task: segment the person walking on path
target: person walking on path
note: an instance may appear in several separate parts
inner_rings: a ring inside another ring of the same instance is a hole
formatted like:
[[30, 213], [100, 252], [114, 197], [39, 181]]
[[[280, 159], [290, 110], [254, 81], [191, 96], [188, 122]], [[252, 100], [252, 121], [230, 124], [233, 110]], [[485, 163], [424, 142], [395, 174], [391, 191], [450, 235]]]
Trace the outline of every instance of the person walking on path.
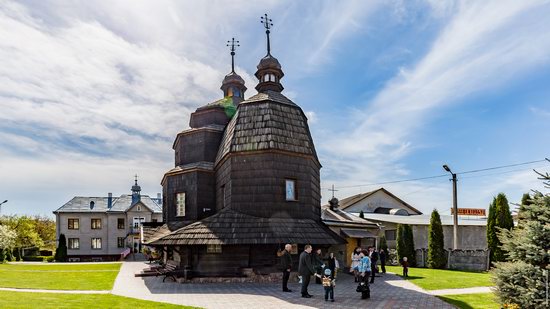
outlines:
[[286, 244], [282, 254], [281, 257], [281, 263], [283, 271], [283, 279], [282, 288], [283, 292], [292, 292], [288, 287], [288, 281], [289, 279], [292, 266], [292, 258], [290, 252], [292, 248], [291, 244]]
[[302, 278], [302, 284], [301, 291], [302, 297], [306, 298], [310, 298], [313, 296], [308, 293], [308, 287], [311, 277], [311, 276], [315, 274], [315, 270], [313, 266], [312, 261], [311, 255], [312, 249], [311, 245], [306, 245], [303, 252], [300, 254], [299, 261], [299, 266], [298, 271]]
[[373, 284], [374, 282], [375, 275], [377, 271], [377, 267], [378, 257], [379, 259], [378, 253], [375, 249], [374, 247], [369, 247], [369, 257], [371, 261], [371, 276], [370, 283]]
[[384, 275], [386, 272], [385, 264], [386, 262], [386, 254], [384, 250], [385, 249], [380, 249], [379, 258], [380, 258], [381, 270]]
[[357, 269], [360, 259], [361, 248], [360, 247], [356, 247], [352, 253], [351, 256], [351, 261], [350, 272], [354, 274], [355, 280], [355, 282], [359, 282], [359, 273]]
[[372, 270], [370, 258], [368, 257], [368, 253], [366, 250], [361, 252], [360, 256], [361, 258], [358, 267], [359, 275], [360, 273], [361, 282], [364, 283], [364, 288], [365, 289], [361, 290], [362, 295], [361, 298], [363, 299], [370, 298], [369, 277], [369, 276], [373, 269]]

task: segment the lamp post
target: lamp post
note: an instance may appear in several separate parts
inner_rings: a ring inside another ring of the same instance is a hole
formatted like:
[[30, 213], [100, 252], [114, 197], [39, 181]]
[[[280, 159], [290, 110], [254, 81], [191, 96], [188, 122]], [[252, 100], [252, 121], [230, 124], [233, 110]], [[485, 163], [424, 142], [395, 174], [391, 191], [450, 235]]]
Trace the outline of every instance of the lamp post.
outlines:
[[453, 173], [446, 163], [443, 167], [443, 168], [452, 175], [453, 189], [453, 248], [454, 250], [458, 249], [458, 219], [457, 198], [457, 177], [456, 173]]
[[1, 207], [3, 204], [8, 202], [8, 200], [4, 200], [4, 201], [0, 203], [0, 215], [1, 213]]

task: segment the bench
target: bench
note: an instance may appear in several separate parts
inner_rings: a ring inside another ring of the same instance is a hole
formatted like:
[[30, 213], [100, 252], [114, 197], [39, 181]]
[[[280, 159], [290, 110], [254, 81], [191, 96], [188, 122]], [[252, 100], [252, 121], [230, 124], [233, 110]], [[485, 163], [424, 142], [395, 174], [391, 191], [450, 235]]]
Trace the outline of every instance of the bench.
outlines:
[[175, 261], [169, 260], [164, 267], [156, 269], [157, 274], [156, 276], [160, 275], [164, 276], [163, 283], [166, 279], [170, 277], [171, 278], [176, 282], [176, 280], [177, 276], [182, 275], [186, 272], [178, 266], [180, 265]]

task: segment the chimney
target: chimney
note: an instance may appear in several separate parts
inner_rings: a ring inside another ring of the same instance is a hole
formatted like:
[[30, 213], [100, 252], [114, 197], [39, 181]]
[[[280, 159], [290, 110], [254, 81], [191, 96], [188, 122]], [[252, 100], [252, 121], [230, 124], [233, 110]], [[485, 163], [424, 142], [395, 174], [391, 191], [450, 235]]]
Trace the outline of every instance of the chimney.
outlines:
[[110, 192], [109, 191], [108, 196], [107, 205], [108, 209], [111, 209], [112, 205], [112, 193]]

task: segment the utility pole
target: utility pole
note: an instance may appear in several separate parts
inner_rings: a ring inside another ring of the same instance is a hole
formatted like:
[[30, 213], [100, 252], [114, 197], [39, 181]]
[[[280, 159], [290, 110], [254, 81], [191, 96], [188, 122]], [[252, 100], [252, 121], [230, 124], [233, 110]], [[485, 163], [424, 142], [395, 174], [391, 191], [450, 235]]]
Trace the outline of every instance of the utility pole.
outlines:
[[1, 205], [3, 205], [3, 204], [8, 202], [8, 200], [4, 200], [4, 201], [0, 203], [0, 215], [1, 213]]
[[451, 181], [453, 182], [453, 248], [454, 250], [458, 249], [458, 218], [457, 197], [457, 174], [452, 172], [450, 168], [446, 164], [442, 167], [453, 176], [452, 177]]

